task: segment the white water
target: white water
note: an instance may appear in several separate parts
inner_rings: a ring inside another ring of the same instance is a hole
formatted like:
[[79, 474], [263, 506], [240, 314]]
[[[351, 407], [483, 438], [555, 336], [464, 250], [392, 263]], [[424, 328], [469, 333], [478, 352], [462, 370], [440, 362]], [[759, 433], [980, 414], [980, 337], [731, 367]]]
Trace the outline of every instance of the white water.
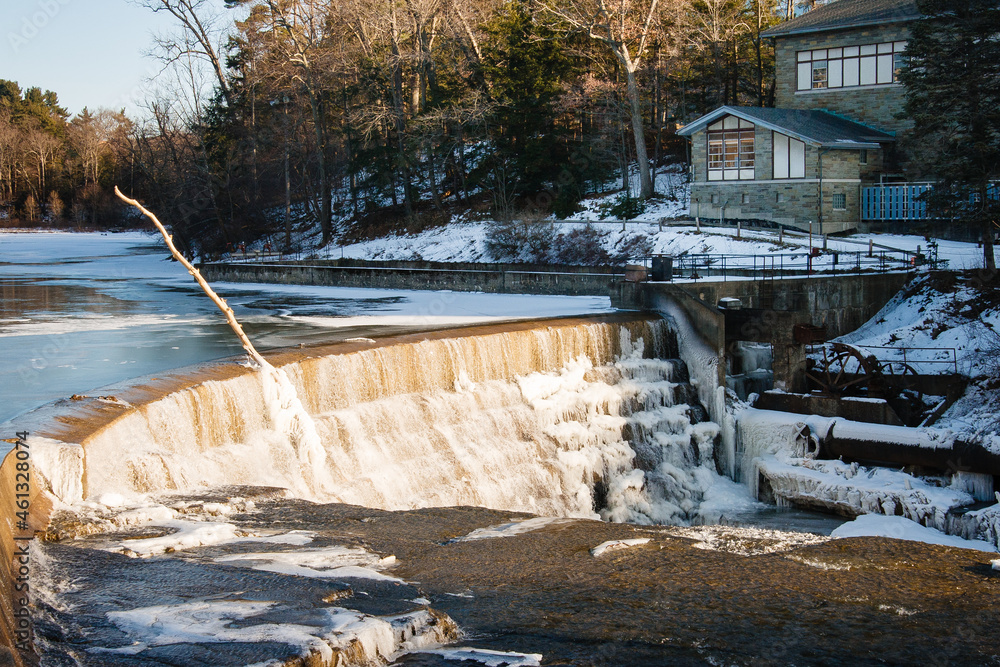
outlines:
[[[314, 425], [317, 437], [287, 436], [289, 406], [275, 406], [276, 390], [266, 374], [249, 372], [233, 379], [203, 382], [129, 411], [77, 447], [51, 443], [43, 472], [57, 496], [67, 503], [109, 494], [133, 495], [235, 484], [271, 485], [289, 488], [295, 496], [318, 501], [336, 501], [385, 509], [469, 505], [542, 514], [645, 523], [682, 523], [697, 521], [706, 490], [720, 481], [713, 451], [720, 429], [712, 422], [695, 423], [702, 411], [685, 403], [692, 392], [680, 362], [642, 357], [666, 351], [669, 331], [663, 322], [637, 322], [628, 324], [578, 324], [418, 342], [305, 360], [282, 367]], [[319, 451], [307, 447], [318, 441]]]

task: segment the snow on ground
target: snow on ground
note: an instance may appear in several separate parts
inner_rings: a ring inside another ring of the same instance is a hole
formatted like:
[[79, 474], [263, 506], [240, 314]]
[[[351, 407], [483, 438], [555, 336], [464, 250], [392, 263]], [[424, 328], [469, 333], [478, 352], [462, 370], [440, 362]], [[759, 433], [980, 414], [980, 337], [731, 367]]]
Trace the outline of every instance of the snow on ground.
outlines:
[[[709, 255], [728, 255], [727, 266], [763, 266], [766, 258], [767, 266], [804, 268], [809, 247], [823, 248], [823, 238], [814, 236], [810, 247], [809, 235], [787, 233], [780, 236], [776, 230], [739, 230], [728, 227], [697, 227], [693, 224], [660, 224], [656, 222], [586, 221], [552, 221], [553, 235], [567, 234], [587, 224], [600, 236], [601, 245], [609, 255], [618, 256], [624, 252], [630, 255], [628, 261], [640, 261], [647, 254], [680, 256]], [[410, 235], [398, 235], [341, 246], [331, 246], [316, 254], [320, 257], [342, 257], [355, 259], [392, 261], [419, 260], [439, 262], [495, 262], [485, 248], [490, 222], [460, 222]], [[826, 250], [812, 261], [813, 270], [850, 269], [859, 266], [868, 269], [882, 269], [881, 252], [885, 252], [889, 268], [904, 268], [910, 256], [903, 253], [927, 252], [927, 241], [921, 236], [889, 236], [866, 234], [856, 234], [851, 236], [826, 239]], [[948, 261], [947, 268], [969, 269], [983, 266], [982, 251], [972, 243], [940, 241], [939, 258]], [[868, 239], [874, 240], [873, 256], [868, 256]]]
[[[766, 257], [783, 255], [786, 266], [805, 263], [805, 253], [811, 248], [808, 234], [780, 234], [775, 230], [739, 230], [727, 227], [697, 227], [693, 224], [660, 224], [655, 221], [630, 222], [592, 220], [587, 222], [573, 221], [552, 221], [554, 235], [567, 234], [587, 223], [600, 235], [603, 248], [614, 257], [629, 247], [645, 246], [651, 254], [686, 256], [702, 254], [747, 256], [741, 261], [731, 257], [729, 265], [752, 265], [755, 257], [759, 267]], [[319, 257], [341, 257], [365, 260], [399, 261], [416, 260], [444, 262], [487, 262], [494, 261], [485, 248], [490, 222], [459, 222], [411, 235], [394, 235], [379, 239], [328, 248], [318, 253]], [[903, 261], [902, 253], [927, 252], [927, 241], [921, 236], [856, 234], [851, 236], [826, 239], [827, 251], [813, 261], [815, 270], [832, 269], [836, 251], [838, 268], [852, 268], [860, 261], [863, 268], [880, 267], [880, 252], [885, 251], [888, 257]], [[948, 268], [962, 269], [982, 267], [982, 252], [972, 243], [940, 241], [939, 258], [948, 261]], [[812, 240], [812, 247], [823, 248], [823, 239], [816, 235]], [[873, 257], [868, 258], [868, 243], [870, 239], [876, 244]], [[637, 255], [629, 261], [642, 259]]]
[[[643, 248], [652, 254], [688, 255], [701, 253], [756, 256], [804, 253], [811, 247], [822, 247], [827, 251], [813, 261], [816, 270], [833, 268], [834, 253], [838, 253], [838, 268], [855, 265], [859, 260], [862, 265], [877, 266], [883, 251], [902, 260], [899, 252], [929, 254], [928, 239], [920, 235], [857, 234], [824, 240], [818, 232], [811, 238], [806, 232], [787, 232], [779, 236], [778, 230], [740, 230], [730, 227], [714, 227], [714, 220], [697, 227], [688, 217], [689, 188], [678, 171], [662, 171], [657, 175], [656, 190], [661, 196], [646, 202], [645, 210], [623, 223], [608, 211], [624, 194], [618, 190], [583, 200], [580, 211], [567, 220], [547, 219], [539, 222], [553, 224], [553, 235], [565, 234], [589, 224], [600, 235], [603, 248], [614, 257], [628, 249]], [[384, 238], [342, 245], [335, 243], [321, 249], [311, 246], [315, 256], [394, 261], [415, 260], [447, 262], [494, 262], [485, 247], [490, 223], [485, 220], [473, 221], [463, 212], [454, 216], [450, 224], [414, 234], [391, 235]], [[953, 269], [969, 269], [983, 266], [982, 252], [975, 244], [940, 240], [937, 255]], [[637, 191], [637, 174], [632, 174], [632, 193]], [[874, 257], [866, 257], [871, 248]], [[797, 261], [806, 262], [803, 254]]]
[[831, 535], [836, 538], [863, 537], [867, 536], [891, 538], [989, 552], [998, 551], [993, 545], [981, 540], [967, 540], [960, 537], [949, 535], [935, 529], [926, 527], [901, 516], [863, 515], [850, 522], [846, 523], [834, 530]]
[[983, 291], [980, 287], [963, 280], [944, 277], [923, 276], [899, 293], [871, 320], [855, 331], [840, 337], [839, 341], [862, 347], [924, 348], [912, 350], [907, 358], [920, 365], [919, 373], [948, 373], [956, 371], [954, 365], [947, 363], [926, 364], [930, 361], [950, 361], [952, 349], [958, 353], [959, 372], [975, 377], [993, 371], [995, 363], [988, 351], [1000, 345], [1000, 324], [1000, 300], [991, 296], [992, 290]]
[[1000, 453], [1000, 397], [995, 383], [1000, 370], [1000, 295], [993, 286], [976, 284], [975, 280], [946, 275], [920, 277], [895, 297], [864, 326], [838, 339], [874, 354], [880, 359], [902, 360], [905, 348], [906, 362], [920, 374], [962, 373], [972, 380], [964, 396], [948, 409], [935, 424], [937, 428], [951, 431], [958, 438], [980, 441], [994, 452]]

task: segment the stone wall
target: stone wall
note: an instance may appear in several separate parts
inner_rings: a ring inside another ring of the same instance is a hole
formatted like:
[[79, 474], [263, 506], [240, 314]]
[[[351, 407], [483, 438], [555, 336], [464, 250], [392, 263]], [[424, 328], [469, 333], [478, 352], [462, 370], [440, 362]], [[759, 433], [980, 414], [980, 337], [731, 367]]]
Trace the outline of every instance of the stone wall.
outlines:
[[[793, 278], [778, 280], [733, 280], [722, 282], [645, 283], [620, 290], [616, 306], [654, 308], [666, 302], [682, 305], [684, 313], [706, 343], [723, 358], [726, 340], [757, 340], [770, 342], [772, 346], [775, 386], [787, 391], [805, 391], [805, 347], [794, 339], [793, 328], [795, 324], [809, 324], [826, 327], [829, 339], [853, 331], [869, 320], [904, 286], [911, 276], [905, 272], [834, 277]], [[741, 320], [743, 332], [727, 331], [727, 320], [717, 305], [722, 298], [739, 298], [743, 308], [755, 310], [753, 321]], [[720, 378], [726, 365], [720, 362]]]
[[623, 279], [624, 273], [608, 267], [568, 267], [564, 270], [543, 271], [539, 268], [473, 264], [430, 265], [426, 268], [416, 268], [412, 262], [347, 262], [306, 260], [298, 262], [238, 263], [206, 263], [199, 268], [207, 280], [214, 281], [402, 289], [445, 290], [495, 293], [605, 296], [609, 294], [615, 281]]
[[[695, 170], [692, 181], [690, 216], [711, 219], [761, 219], [808, 231], [810, 221], [814, 224], [813, 231], [817, 233], [835, 233], [857, 228], [860, 220], [860, 191], [862, 168], [868, 173], [881, 164], [880, 150], [867, 150], [869, 165], [860, 165], [861, 154], [859, 150], [823, 150], [807, 145], [805, 152], [805, 178], [773, 180], [773, 132], [758, 125], [755, 134], [755, 181], [707, 181], [707, 133], [703, 130], [692, 135], [692, 162]], [[834, 210], [834, 194], [844, 194], [844, 209]], [[822, 159], [822, 215], [819, 207], [820, 189], [820, 163]]]
[[906, 131], [911, 125], [910, 121], [897, 119], [896, 115], [903, 111], [904, 95], [902, 84], [892, 84], [798, 91], [796, 79], [797, 51], [908, 40], [909, 36], [908, 24], [890, 24], [850, 30], [793, 35], [777, 39], [775, 45], [776, 79], [775, 106], [779, 108], [800, 109], [823, 109], [887, 132]]
[[[702, 282], [674, 283], [675, 287], [686, 291], [708, 304], [717, 304], [721, 298], [740, 298], [743, 308], [795, 312], [802, 315], [798, 323], [826, 326], [829, 337], [838, 336], [856, 329], [877, 313], [906, 283], [912, 275], [906, 273], [880, 273], [842, 276], [788, 278], [777, 280], [730, 280], [723, 282]], [[658, 289], [658, 284], [648, 284], [647, 289]]]

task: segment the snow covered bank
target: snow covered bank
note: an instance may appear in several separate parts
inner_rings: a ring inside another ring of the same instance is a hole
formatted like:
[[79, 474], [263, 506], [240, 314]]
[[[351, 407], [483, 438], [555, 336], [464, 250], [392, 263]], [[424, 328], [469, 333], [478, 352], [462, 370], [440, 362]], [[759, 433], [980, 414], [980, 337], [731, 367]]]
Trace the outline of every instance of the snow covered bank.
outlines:
[[953, 373], [956, 369], [952, 359], [957, 360], [957, 371], [971, 378], [971, 383], [965, 394], [940, 417], [935, 425], [968, 442], [980, 442], [987, 450], [1000, 454], [1000, 396], [995, 383], [1000, 365], [1000, 290], [973, 277], [943, 273], [921, 277], [902, 291], [865, 325], [838, 340], [861, 348], [894, 348], [876, 350], [879, 357], [901, 358], [905, 347], [907, 362], [921, 373]]
[[822, 451], [822, 444], [832, 431], [843, 429], [865, 435], [867, 426], [871, 427], [870, 438], [886, 430], [891, 438], [902, 431], [913, 436], [911, 445], [933, 447], [940, 444], [935, 438], [918, 430], [853, 423], [837, 419], [747, 408], [738, 417], [739, 442], [738, 457], [743, 478], [757, 497], [780, 504], [791, 504], [853, 517], [866, 514], [880, 514], [908, 519], [924, 527], [997, 545], [1000, 505], [973, 512], [955, 512], [976, 502], [966, 474], [919, 476], [896, 469], [817, 459], [815, 454]]

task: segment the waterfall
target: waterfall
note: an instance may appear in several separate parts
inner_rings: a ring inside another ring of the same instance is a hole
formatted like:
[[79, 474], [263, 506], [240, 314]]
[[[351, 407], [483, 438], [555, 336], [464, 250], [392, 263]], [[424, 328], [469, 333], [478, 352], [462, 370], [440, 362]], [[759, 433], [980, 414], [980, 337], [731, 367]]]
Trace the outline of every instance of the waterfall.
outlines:
[[[137, 406], [82, 439], [83, 464], [42, 471], [53, 487], [79, 489], [79, 498], [95, 498], [105, 494], [144, 494], [243, 484], [286, 487], [297, 497], [323, 502], [341, 502], [385, 509], [469, 505], [542, 514], [645, 523], [681, 523], [696, 520], [705, 489], [718, 479], [714, 449], [720, 431], [698, 402], [684, 363], [677, 359], [677, 339], [663, 320], [615, 320], [496, 327], [301, 358], [280, 365], [312, 420], [324, 452], [304, 465], [295, 445], [266, 409], [274, 393], [263, 374], [250, 372], [223, 379], [204, 380]], [[82, 475], [82, 482], [75, 484], [59, 477]]]

